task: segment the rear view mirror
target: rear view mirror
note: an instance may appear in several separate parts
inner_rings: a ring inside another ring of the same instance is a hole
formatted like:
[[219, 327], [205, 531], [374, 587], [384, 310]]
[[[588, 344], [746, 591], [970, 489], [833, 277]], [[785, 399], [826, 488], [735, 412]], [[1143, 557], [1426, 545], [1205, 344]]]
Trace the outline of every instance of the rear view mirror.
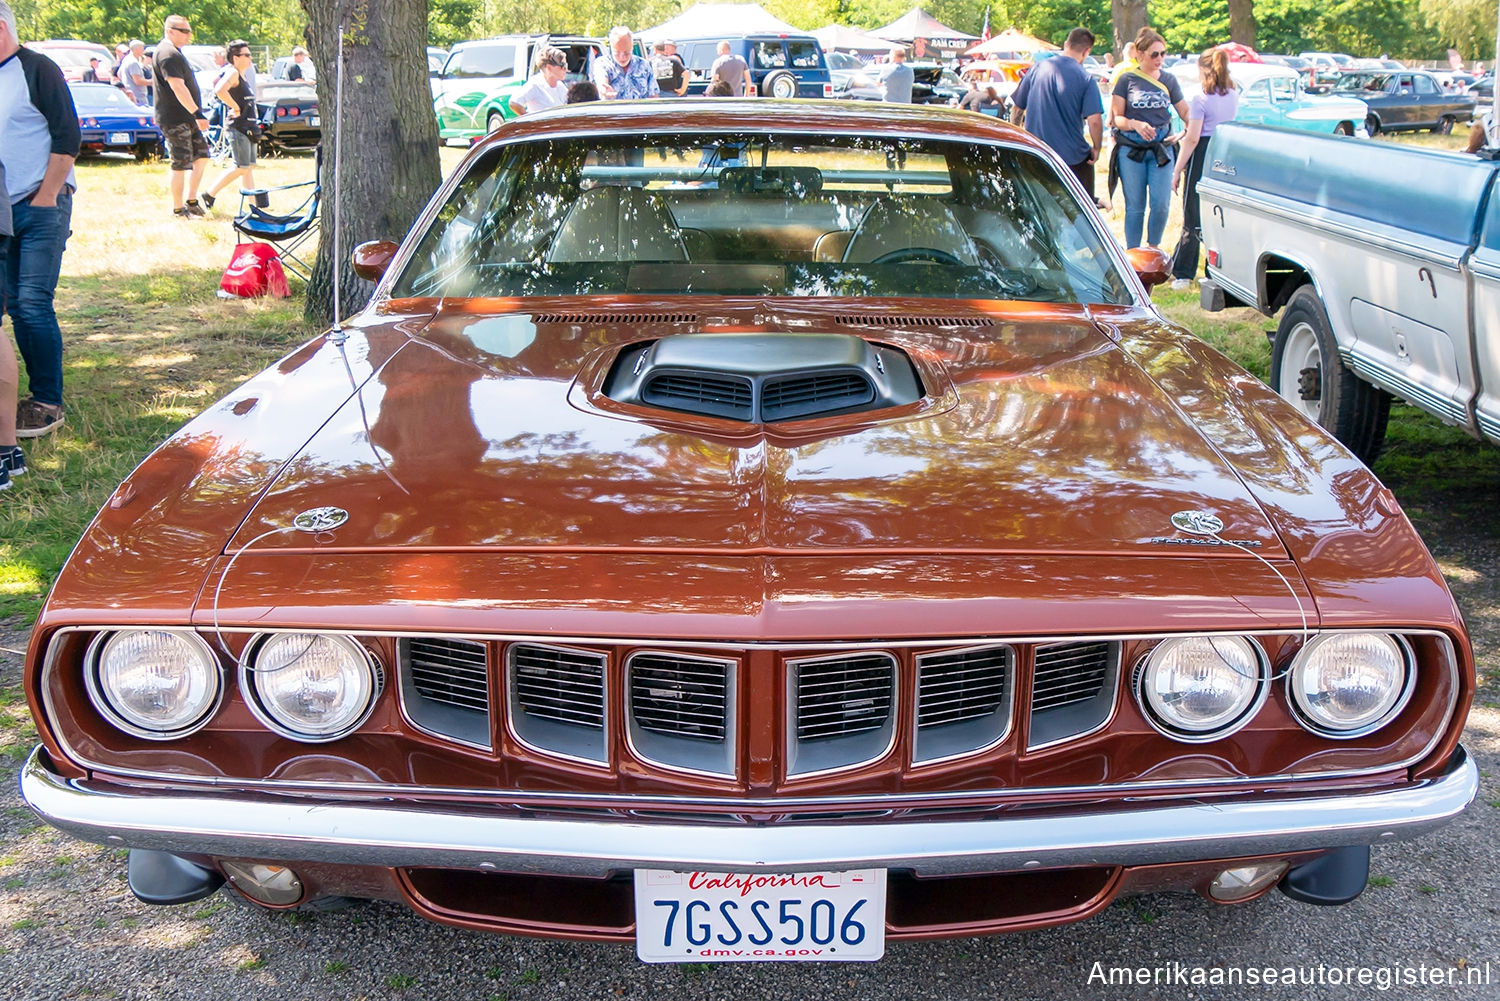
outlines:
[[378, 281], [384, 274], [398, 249], [398, 244], [383, 239], [360, 244], [353, 251], [352, 264], [354, 272], [360, 278], [371, 281]]
[[1158, 249], [1143, 247], [1137, 247], [1126, 250], [1127, 259], [1149, 293], [1156, 286], [1168, 281], [1171, 276], [1168, 259], [1164, 253]]

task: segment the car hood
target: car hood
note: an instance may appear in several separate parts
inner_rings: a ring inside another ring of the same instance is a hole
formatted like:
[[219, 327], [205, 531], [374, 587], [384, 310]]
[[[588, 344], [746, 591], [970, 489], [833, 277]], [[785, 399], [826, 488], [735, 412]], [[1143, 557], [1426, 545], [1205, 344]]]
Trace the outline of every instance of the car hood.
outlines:
[[928, 400], [914, 411], [779, 426], [741, 425], [597, 406], [593, 390], [620, 345], [694, 327], [655, 328], [582, 316], [487, 315], [445, 312], [388, 358], [283, 467], [231, 544], [235, 549], [269, 532], [256, 549], [306, 545], [286, 529], [301, 512], [329, 506], [348, 511], [349, 520], [323, 541], [325, 551], [407, 548], [621, 550], [756, 553], [1186, 553], [1210, 541], [1173, 527], [1178, 512], [1204, 511], [1223, 522], [1222, 536], [1266, 556], [1284, 554], [1276, 532], [1245, 484], [1151, 376], [1078, 308], [1039, 318], [998, 318], [971, 334], [892, 320], [872, 330], [838, 328], [892, 344], [920, 360]]

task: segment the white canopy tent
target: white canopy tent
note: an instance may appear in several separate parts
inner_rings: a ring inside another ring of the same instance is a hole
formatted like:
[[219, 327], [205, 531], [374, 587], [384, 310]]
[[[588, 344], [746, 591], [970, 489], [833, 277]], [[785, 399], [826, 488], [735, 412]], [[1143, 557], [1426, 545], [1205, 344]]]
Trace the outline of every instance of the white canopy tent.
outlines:
[[637, 32], [635, 36], [648, 43], [658, 39], [702, 38], [714, 36], [725, 37], [742, 34], [765, 33], [805, 34], [805, 32], [777, 18], [756, 3], [700, 3], [693, 5], [677, 16], [661, 24]]
[[818, 39], [821, 46], [825, 51], [837, 51], [859, 53], [881, 53], [889, 51], [893, 43], [889, 40], [877, 37], [857, 29], [841, 25], [833, 24], [815, 30], [810, 33]]

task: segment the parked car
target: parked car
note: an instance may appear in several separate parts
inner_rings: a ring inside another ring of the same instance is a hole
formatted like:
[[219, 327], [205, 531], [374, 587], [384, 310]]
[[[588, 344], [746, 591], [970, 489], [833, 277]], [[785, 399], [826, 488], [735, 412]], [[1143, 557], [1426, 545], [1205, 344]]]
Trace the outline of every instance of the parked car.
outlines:
[[[718, 57], [717, 46], [720, 41], [729, 41], [731, 52], [746, 60], [757, 95], [779, 98], [831, 98], [835, 96], [833, 84], [822, 47], [815, 37], [808, 35], [776, 34], [751, 34], [678, 39], [678, 52], [690, 73], [688, 95], [702, 95], [710, 85], [709, 71]], [[878, 67], [873, 67], [871, 77], [878, 75]]]
[[[1368, 462], [1381, 451], [1393, 397], [1500, 446], [1500, 296], [1500, 163], [1487, 157], [1464, 156], [1403, 143], [1334, 142], [1318, 136], [1277, 134], [1236, 124], [1214, 134], [1209, 154], [1215, 168], [1205, 171], [1199, 194], [1204, 217], [1216, 220], [1203, 230], [1210, 269], [1200, 297], [1205, 309], [1247, 304], [1269, 317], [1280, 315], [1272, 346], [1271, 385]], [[1306, 178], [1335, 177], [1337, 184], [1308, 184]]]
[[434, 106], [441, 141], [466, 144], [496, 129], [504, 121], [516, 116], [509, 99], [526, 84], [539, 47], [555, 46], [567, 54], [568, 70], [564, 83], [586, 79], [592, 59], [604, 52], [602, 44], [596, 39], [572, 36], [514, 35], [455, 44], [439, 76], [432, 80]]
[[114, 61], [113, 53], [104, 45], [73, 39], [50, 39], [24, 43], [25, 47], [40, 52], [56, 63], [63, 72], [65, 80], [71, 83], [81, 82], [82, 74], [90, 67], [90, 59], [96, 57], [101, 60], [100, 70], [107, 74]]
[[1342, 75], [1332, 91], [1338, 95], [1359, 98], [1369, 107], [1365, 125], [1372, 136], [1384, 131], [1427, 129], [1444, 134], [1450, 133], [1456, 122], [1469, 122], [1473, 117], [1476, 103], [1473, 96], [1444, 91], [1430, 73], [1406, 70], [1401, 72], [1371, 71], [1354, 71]]
[[263, 80], [257, 82], [256, 102], [258, 118], [261, 129], [261, 148], [271, 150], [311, 149], [321, 143], [321, 127], [319, 105], [315, 88], [309, 81]]
[[[295, 61], [295, 57], [289, 55], [276, 58], [273, 62], [270, 76], [273, 81], [284, 81], [288, 79], [289, 68]], [[301, 63], [303, 74], [302, 81], [293, 81], [311, 84], [317, 80], [317, 68], [310, 57]]]
[[969, 89], [953, 70], [942, 64], [918, 61], [909, 63], [913, 71], [912, 104], [956, 105]]
[[[1273, 64], [1231, 63], [1230, 79], [1239, 91], [1239, 100], [1235, 121], [1247, 122], [1350, 136], [1366, 136], [1367, 106], [1361, 101], [1352, 97], [1314, 95], [1307, 92], [1301, 75], [1291, 67]], [[1178, 77], [1185, 95], [1190, 97], [1200, 91], [1198, 68], [1195, 63], [1175, 67], [1170, 71]]]
[[95, 83], [70, 83], [69, 87], [78, 116], [82, 156], [108, 152], [127, 153], [142, 161], [159, 156], [163, 150], [163, 136], [156, 124], [152, 110], [138, 106], [121, 90], [109, 84]]
[[117, 488], [59, 573], [32, 633], [23, 680], [42, 743], [21, 770], [23, 800], [62, 831], [129, 853], [128, 884], [140, 899], [165, 905], [230, 891], [278, 910], [374, 896], [468, 929], [633, 943], [647, 962], [879, 958], [886, 941], [1026, 930], [1094, 916], [1122, 895], [1178, 890], [1233, 904], [1273, 890], [1322, 904], [1349, 901], [1366, 886], [1370, 843], [1391, 844], [1449, 821], [1476, 795], [1479, 770], [1458, 742], [1475, 686], [1473, 650], [1444, 578], [1389, 491], [1347, 450], [1265, 386], [1153, 308], [1146, 288], [1170, 277], [1160, 251], [1123, 249], [1050, 149], [986, 116], [859, 104], [689, 99], [568, 108], [507, 122], [458, 165], [403, 241], [361, 244], [354, 269], [377, 284], [366, 312], [276, 362], [176, 433]]
[[449, 54], [449, 50], [439, 47], [427, 46], [426, 53], [428, 63], [429, 77], [435, 78], [440, 76], [443, 66]]
[[1032, 64], [1028, 61], [991, 59], [974, 61], [963, 65], [958, 72], [962, 80], [972, 82], [981, 88], [987, 85], [994, 85], [998, 95], [1008, 102], [1011, 96], [1019, 85], [1020, 79], [1030, 68]]
[[1486, 76], [1477, 80], [1469, 86], [1467, 93], [1478, 101], [1490, 102], [1494, 95], [1494, 76]]
[[[880, 99], [874, 92], [874, 78], [865, 63], [853, 54], [835, 51], [825, 52], [825, 58], [835, 98]], [[869, 91], [867, 97], [861, 91]]]
[[1345, 70], [1351, 67], [1352, 57], [1341, 53], [1303, 51], [1298, 56], [1311, 64], [1313, 77], [1311, 83], [1312, 87], [1323, 86], [1332, 87]]

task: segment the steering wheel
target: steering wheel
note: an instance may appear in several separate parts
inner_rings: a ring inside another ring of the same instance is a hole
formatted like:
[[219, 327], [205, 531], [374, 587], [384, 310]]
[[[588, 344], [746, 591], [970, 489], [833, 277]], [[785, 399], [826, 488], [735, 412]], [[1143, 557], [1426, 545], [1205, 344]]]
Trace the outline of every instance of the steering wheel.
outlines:
[[952, 253], [934, 248], [918, 247], [908, 247], [889, 252], [875, 259], [871, 263], [876, 265], [905, 263], [922, 261], [953, 266], [963, 266], [963, 261]]

